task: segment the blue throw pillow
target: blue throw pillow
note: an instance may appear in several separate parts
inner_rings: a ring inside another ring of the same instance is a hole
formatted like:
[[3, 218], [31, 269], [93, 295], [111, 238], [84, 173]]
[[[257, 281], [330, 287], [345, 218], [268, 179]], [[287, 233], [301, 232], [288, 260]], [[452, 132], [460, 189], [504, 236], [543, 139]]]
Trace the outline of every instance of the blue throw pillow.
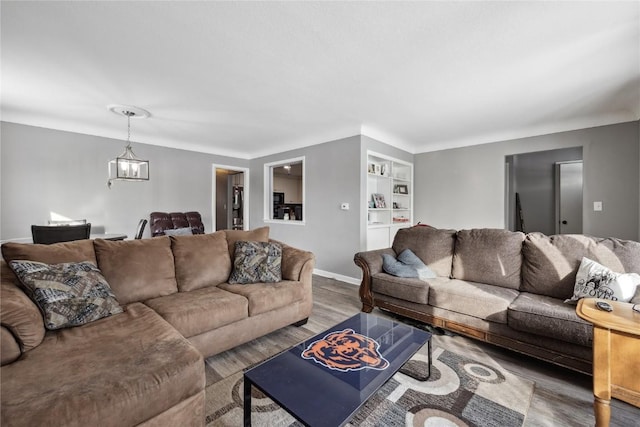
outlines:
[[418, 278], [418, 274], [417, 270], [414, 266], [402, 263], [389, 254], [382, 254], [383, 260], [383, 270], [389, 274], [397, 277], [410, 278]]
[[406, 249], [398, 255], [397, 260], [401, 262], [416, 267], [418, 274], [418, 278], [423, 279], [434, 278], [438, 276], [428, 267], [427, 267], [419, 257], [409, 249]]
[[407, 249], [400, 254], [399, 254], [397, 259], [388, 254], [383, 254], [383, 270], [388, 273], [397, 277], [412, 278], [418, 278], [422, 280], [436, 277], [435, 273], [430, 269], [410, 250]]

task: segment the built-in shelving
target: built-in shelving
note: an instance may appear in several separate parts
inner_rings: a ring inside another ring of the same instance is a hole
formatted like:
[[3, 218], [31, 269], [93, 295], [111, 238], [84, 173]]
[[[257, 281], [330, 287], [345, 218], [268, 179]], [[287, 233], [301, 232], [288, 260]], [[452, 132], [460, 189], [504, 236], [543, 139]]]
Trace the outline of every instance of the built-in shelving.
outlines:
[[390, 247], [398, 229], [411, 226], [413, 221], [413, 167], [411, 163], [373, 152], [367, 152], [367, 168], [365, 172], [367, 179], [367, 250]]

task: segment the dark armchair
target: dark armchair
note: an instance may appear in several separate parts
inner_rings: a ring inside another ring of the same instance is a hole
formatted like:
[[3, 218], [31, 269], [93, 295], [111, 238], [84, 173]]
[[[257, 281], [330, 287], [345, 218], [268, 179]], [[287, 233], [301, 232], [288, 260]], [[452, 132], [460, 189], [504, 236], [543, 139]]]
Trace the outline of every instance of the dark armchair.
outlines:
[[175, 212], [171, 213], [157, 212], [152, 212], [150, 215], [150, 229], [152, 237], [165, 235], [164, 231], [168, 229], [191, 228], [192, 234], [204, 234], [204, 227], [201, 216], [198, 212]]
[[32, 225], [31, 227], [33, 243], [38, 244], [50, 244], [78, 240], [89, 239], [90, 237], [91, 223], [76, 225], [44, 226]]

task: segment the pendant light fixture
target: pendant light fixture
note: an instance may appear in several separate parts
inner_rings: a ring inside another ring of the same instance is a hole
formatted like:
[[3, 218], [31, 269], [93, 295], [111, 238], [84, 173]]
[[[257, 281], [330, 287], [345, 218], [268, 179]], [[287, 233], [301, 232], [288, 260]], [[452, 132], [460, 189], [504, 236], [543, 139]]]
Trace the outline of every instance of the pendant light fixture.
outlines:
[[131, 129], [131, 118], [143, 119], [150, 116], [149, 112], [134, 106], [118, 105], [109, 105], [107, 108], [114, 113], [127, 117], [127, 144], [123, 153], [119, 156], [109, 161], [108, 166], [108, 170], [109, 178], [106, 186], [111, 189], [111, 185], [114, 180], [131, 181], [149, 181], [149, 161], [139, 159], [132, 151], [130, 139]]

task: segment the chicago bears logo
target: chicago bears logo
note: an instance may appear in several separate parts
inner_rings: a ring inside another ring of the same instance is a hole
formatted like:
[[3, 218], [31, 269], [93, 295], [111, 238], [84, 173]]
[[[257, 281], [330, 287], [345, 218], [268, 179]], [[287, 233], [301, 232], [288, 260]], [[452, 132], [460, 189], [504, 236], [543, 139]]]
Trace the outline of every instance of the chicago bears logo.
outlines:
[[386, 369], [390, 364], [378, 351], [379, 345], [376, 341], [368, 337], [358, 333], [351, 329], [343, 329], [345, 330], [330, 333], [321, 339], [312, 343], [302, 352], [301, 357], [305, 359], [311, 359], [320, 364], [330, 369], [344, 372], [361, 370], [367, 368], [382, 370]]

